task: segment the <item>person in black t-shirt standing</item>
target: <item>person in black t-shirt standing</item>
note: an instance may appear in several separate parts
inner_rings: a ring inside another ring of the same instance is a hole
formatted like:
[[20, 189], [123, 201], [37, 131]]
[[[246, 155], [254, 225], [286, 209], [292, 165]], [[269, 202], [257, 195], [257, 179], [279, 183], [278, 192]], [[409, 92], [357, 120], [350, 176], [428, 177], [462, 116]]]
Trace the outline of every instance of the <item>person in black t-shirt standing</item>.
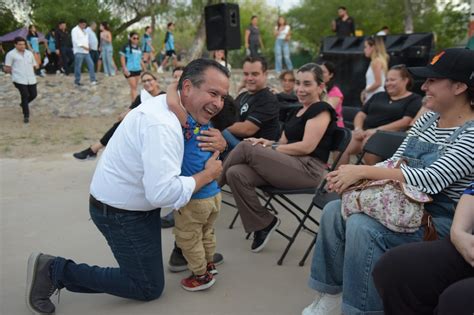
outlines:
[[354, 36], [355, 34], [355, 23], [353, 18], [348, 15], [347, 10], [344, 6], [340, 6], [338, 9], [338, 18], [332, 21], [332, 28], [333, 32], [336, 32], [337, 37], [341, 37]]
[[244, 80], [246, 91], [241, 93], [237, 98], [235, 102], [239, 110], [239, 117], [238, 121], [223, 131], [223, 135], [227, 142], [229, 149], [234, 148], [242, 139], [250, 137], [263, 138], [276, 141], [279, 137], [279, 112], [278, 101], [275, 95], [271, 92], [267, 86], [267, 62], [261, 57], [247, 57], [244, 62], [243, 68]]

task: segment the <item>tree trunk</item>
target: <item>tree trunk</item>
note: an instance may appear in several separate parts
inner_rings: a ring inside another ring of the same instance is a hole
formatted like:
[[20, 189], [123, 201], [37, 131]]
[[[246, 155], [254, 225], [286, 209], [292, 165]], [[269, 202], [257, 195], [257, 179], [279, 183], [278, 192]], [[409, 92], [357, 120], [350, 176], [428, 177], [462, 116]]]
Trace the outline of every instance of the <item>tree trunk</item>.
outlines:
[[413, 14], [412, 5], [410, 0], [404, 0], [405, 11], [405, 15], [404, 24], [405, 33], [410, 34], [414, 32], [413, 19]]
[[201, 15], [199, 26], [196, 35], [190, 48], [187, 54], [187, 59], [190, 61], [198, 58], [201, 57], [204, 46], [206, 36], [205, 29], [205, 20], [203, 15]]

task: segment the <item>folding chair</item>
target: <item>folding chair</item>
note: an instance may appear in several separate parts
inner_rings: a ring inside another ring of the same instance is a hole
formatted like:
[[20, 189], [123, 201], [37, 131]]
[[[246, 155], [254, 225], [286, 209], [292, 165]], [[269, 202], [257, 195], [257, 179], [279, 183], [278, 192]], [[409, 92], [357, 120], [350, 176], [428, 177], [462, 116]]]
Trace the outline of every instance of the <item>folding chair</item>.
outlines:
[[[308, 210], [304, 210], [289, 198], [287, 195], [306, 194], [317, 194], [323, 192], [327, 180], [323, 180], [321, 184], [317, 188], [295, 189], [281, 189], [270, 186], [263, 186], [258, 188], [269, 196], [266, 202], [266, 206], [270, 206], [272, 201], [276, 202], [291, 213], [298, 220], [299, 224], [297, 228], [291, 236], [288, 235], [278, 229], [276, 231], [288, 240], [288, 244], [277, 263], [281, 265], [287, 253], [294, 242], [301, 229], [304, 228], [311, 231], [305, 224], [306, 219], [310, 219], [314, 224], [319, 225], [318, 221], [311, 217]], [[341, 157], [342, 152], [344, 152], [350, 142], [351, 136], [351, 131], [346, 128], [338, 128], [334, 132], [332, 147], [329, 150], [339, 152], [328, 170], [331, 171], [335, 169]]]
[[[378, 156], [385, 160], [393, 156], [407, 135], [405, 132], [399, 132], [377, 131], [367, 142], [364, 147], [362, 153], [355, 164], [361, 164], [363, 157], [367, 152]], [[331, 197], [334, 193], [323, 195], [316, 194], [308, 211], [308, 216], [313, 206], [322, 209], [329, 202], [336, 199]], [[308, 256], [315, 244], [318, 234], [316, 233], [310, 245], [307, 249], [304, 255], [300, 261], [298, 266], [303, 266]]]

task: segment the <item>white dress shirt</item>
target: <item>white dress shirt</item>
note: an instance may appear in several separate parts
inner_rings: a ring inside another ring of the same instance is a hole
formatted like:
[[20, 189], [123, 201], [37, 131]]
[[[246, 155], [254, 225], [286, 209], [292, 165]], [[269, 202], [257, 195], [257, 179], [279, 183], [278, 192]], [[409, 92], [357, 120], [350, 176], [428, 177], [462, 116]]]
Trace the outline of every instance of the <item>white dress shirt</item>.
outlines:
[[19, 84], [28, 85], [33, 85], [37, 83], [36, 77], [34, 72], [34, 68], [37, 64], [34, 57], [33, 53], [30, 51], [25, 49], [24, 53], [21, 53], [15, 48], [8, 52], [5, 58], [5, 65], [11, 67], [12, 75], [12, 81]]
[[181, 126], [176, 116], [170, 111], [166, 102], [166, 95], [161, 95], [147, 100], [128, 114], [119, 126], [107, 146], [97, 166], [91, 183], [90, 192], [97, 200], [114, 207], [126, 210], [146, 211], [161, 207], [170, 207], [174, 209], [178, 209], [187, 204], [191, 197], [195, 188], [195, 180], [191, 177], [180, 176], [184, 150], [184, 140]]
[[86, 32], [88, 36], [88, 41], [90, 50], [98, 50], [98, 39], [96, 34], [90, 27], [86, 27]]
[[77, 26], [72, 29], [71, 34], [73, 46], [73, 52], [74, 54], [79, 53], [83, 53], [87, 54], [90, 52], [82, 47], [86, 47], [89, 48], [89, 41], [87, 33], [77, 25]]

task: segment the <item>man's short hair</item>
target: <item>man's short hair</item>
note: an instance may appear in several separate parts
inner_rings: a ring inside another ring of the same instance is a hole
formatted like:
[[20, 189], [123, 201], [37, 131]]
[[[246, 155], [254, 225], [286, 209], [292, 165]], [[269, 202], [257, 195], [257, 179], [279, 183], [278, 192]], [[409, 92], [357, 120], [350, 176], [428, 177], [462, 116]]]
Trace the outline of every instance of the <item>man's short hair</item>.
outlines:
[[25, 38], [21, 37], [22, 36], [18, 36], [14, 38], [14, 44], [16, 44], [20, 42], [25, 42], [26, 45], [26, 41]]
[[199, 88], [201, 84], [205, 82], [204, 76], [204, 72], [209, 68], [214, 68], [221, 72], [228, 78], [230, 77], [230, 73], [227, 68], [221, 65], [214, 60], [210, 59], [199, 58], [201, 59], [196, 59], [192, 61], [185, 67], [184, 66], [183, 72], [179, 80], [178, 85], [178, 90], [182, 90], [184, 80], [190, 80], [193, 86]]
[[251, 22], [254, 18], [258, 18], [258, 16], [257, 15], [252, 15], [251, 20]]
[[145, 32], [152, 27], [150, 26], [146, 26], [144, 30], [145, 30]]
[[247, 56], [244, 60], [244, 64], [247, 62], [252, 63], [259, 62], [261, 63], [262, 71], [262, 72], [266, 72], [268, 68], [268, 65], [265, 59], [266, 58], [264, 58], [260, 56], [256, 56], [252, 57], [253, 56]]
[[62, 24], [63, 24], [67, 23], [63, 20], [60, 20], [57, 24], [58, 26]]
[[345, 11], [347, 11], [346, 7], [344, 6], [340, 6], [339, 5], [338, 10], [341, 9]]
[[173, 22], [169, 22], [167, 25], [167, 29], [168, 28], [173, 25], [175, 24]]
[[81, 18], [78, 20], [78, 24], [85, 23], [87, 24], [87, 21], [85, 19]]

